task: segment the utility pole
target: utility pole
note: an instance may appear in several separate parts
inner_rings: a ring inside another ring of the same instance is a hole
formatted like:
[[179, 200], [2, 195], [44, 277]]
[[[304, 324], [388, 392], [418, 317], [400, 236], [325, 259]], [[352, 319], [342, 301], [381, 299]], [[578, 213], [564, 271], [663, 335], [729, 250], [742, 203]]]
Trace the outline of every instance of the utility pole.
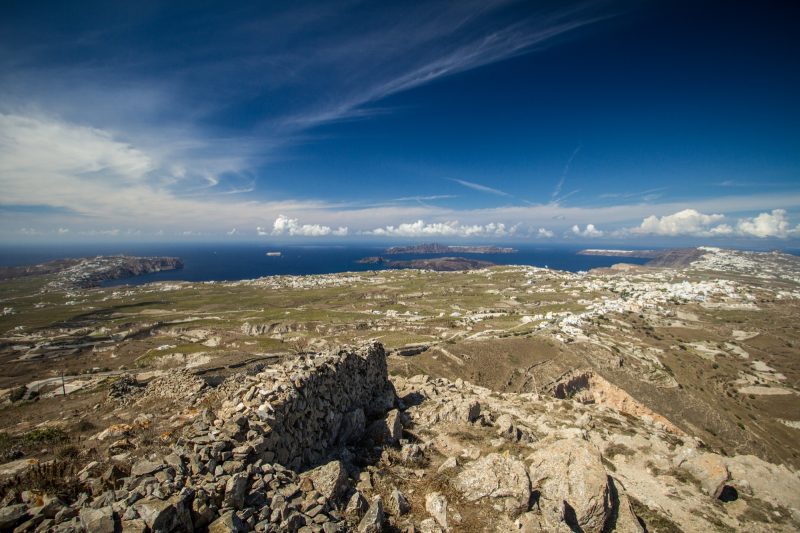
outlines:
[[65, 382], [64, 377], [64, 373], [63, 368], [61, 372], [62, 390], [62, 394], [65, 398], [66, 397]]

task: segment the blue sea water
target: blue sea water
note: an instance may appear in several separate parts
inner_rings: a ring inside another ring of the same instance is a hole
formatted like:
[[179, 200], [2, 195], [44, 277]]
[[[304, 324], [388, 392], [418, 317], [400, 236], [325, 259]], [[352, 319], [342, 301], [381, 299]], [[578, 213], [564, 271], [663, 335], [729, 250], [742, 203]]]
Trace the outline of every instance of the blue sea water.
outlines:
[[[320, 274], [381, 269], [381, 265], [357, 263], [360, 258], [382, 255], [386, 246], [272, 246], [252, 243], [244, 244], [148, 244], [127, 243], [121, 244], [72, 245], [68, 246], [0, 246], [0, 265], [6, 266], [38, 263], [59, 258], [122, 254], [144, 256], [178, 256], [184, 261], [184, 269], [150, 274], [115, 281], [110, 284], [141, 284], [156, 281], [176, 280], [195, 281], [230, 281], [272, 275], [297, 275]], [[577, 271], [606, 266], [621, 262], [644, 264], [647, 259], [577, 255], [580, 248], [554, 247], [518, 247], [518, 252], [511, 254], [408, 254], [392, 255], [391, 259], [404, 260], [455, 255], [485, 260], [498, 264], [510, 264], [529, 265], [571, 271]], [[267, 251], [280, 251], [281, 256], [266, 256]]]

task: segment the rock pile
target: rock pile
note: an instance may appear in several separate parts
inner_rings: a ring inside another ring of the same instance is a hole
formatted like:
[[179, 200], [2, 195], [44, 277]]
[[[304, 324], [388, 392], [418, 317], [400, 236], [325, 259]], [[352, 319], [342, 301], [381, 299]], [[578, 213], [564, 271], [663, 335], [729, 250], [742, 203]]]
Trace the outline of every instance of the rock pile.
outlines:
[[[320, 533], [397, 531], [435, 533], [454, 531], [525, 531], [644, 532], [640, 516], [661, 530], [707, 531], [722, 527], [755, 531], [793, 531], [800, 523], [800, 475], [751, 456], [726, 457], [715, 453], [694, 438], [676, 434], [652, 417], [635, 418], [603, 405], [530, 394], [499, 393], [458, 380], [454, 382], [422, 376], [388, 379], [384, 348], [378, 344], [321, 355], [305, 355], [251, 374], [238, 374], [214, 389], [192, 374], [177, 372], [149, 384], [144, 394], [185, 410], [169, 419], [186, 421], [171, 444], [132, 460], [134, 446], [125, 437], [111, 445], [121, 450], [110, 463], [90, 462], [76, 476], [83, 486], [76, 499], [23, 491], [0, 501], [0, 531], [111, 532], [243, 531]], [[153, 417], [142, 413], [130, 424], [115, 424], [95, 437], [104, 442], [135, 434], [135, 425], [147, 426]], [[768, 528], [759, 530], [744, 518], [749, 507], [771, 509]], [[141, 390], [131, 382], [118, 387]]]
[[[199, 411], [167, 453], [151, 454], [133, 463], [129, 469], [90, 463], [78, 476], [91, 489], [69, 507], [61, 502], [58, 513], [44, 513], [23, 503], [21, 507], [5, 506], [3, 515], [9, 527], [24, 525], [26, 531], [165, 531], [287, 531], [330, 532], [343, 530], [343, 515], [337, 510], [342, 507], [349, 474], [340, 460], [329, 460], [348, 443], [364, 436], [368, 419], [378, 417], [372, 427], [388, 427], [389, 438], [397, 438], [397, 411], [386, 421], [379, 418], [396, 403], [394, 389], [387, 377], [385, 354], [381, 345], [370, 345], [360, 349], [324, 355], [312, 355], [269, 368], [254, 376], [239, 375], [240, 386], [222, 402], [216, 413], [209, 409]], [[173, 402], [182, 391], [184, 398], [201, 399], [204, 381], [188, 373], [178, 372], [150, 383], [143, 394]], [[125, 379], [113, 392], [115, 397], [140, 388]], [[299, 475], [300, 469], [319, 464], [323, 465]]]
[[[500, 393], [464, 382], [418, 376], [392, 379], [405, 410], [406, 433], [418, 437], [415, 443], [403, 443], [399, 459], [391, 466], [395, 481], [419, 471], [415, 465], [428, 464], [421, 481], [399, 486], [429, 517], [414, 524], [418, 531], [525, 531], [644, 532], [638, 509], [647, 508], [647, 520], [658, 520], [667, 530], [706, 531], [724, 527], [737, 531], [746, 526], [751, 531], [791, 531], [800, 525], [800, 499], [787, 497], [800, 489], [800, 475], [749, 456], [726, 457], [709, 450], [700, 440], [676, 433], [653, 417], [634, 418], [608, 406], [532, 394]], [[775, 521], [760, 529], [741, 515], [744, 505], [778, 507]], [[770, 472], [771, 483], [754, 486], [755, 472]], [[422, 485], [422, 495], [414, 493]], [[742, 465], [748, 463], [748, 475]]]

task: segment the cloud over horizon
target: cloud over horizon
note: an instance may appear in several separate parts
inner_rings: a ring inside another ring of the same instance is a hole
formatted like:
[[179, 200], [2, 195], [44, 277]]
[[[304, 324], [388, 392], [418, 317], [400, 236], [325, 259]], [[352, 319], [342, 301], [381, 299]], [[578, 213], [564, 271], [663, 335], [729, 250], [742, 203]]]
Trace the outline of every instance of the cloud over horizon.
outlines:
[[597, 229], [593, 223], [588, 223], [582, 231], [578, 225], [573, 225], [571, 229], [572, 233], [577, 236], [588, 238], [598, 238], [604, 236], [604, 231]]
[[706, 237], [736, 236], [743, 237], [754, 237], [759, 239], [770, 238], [784, 239], [793, 236], [800, 235], [800, 224], [792, 228], [788, 222], [785, 209], [775, 209], [770, 212], [763, 212], [753, 217], [739, 218], [735, 225], [722, 222], [728, 218], [722, 214], [704, 214], [694, 209], [685, 209], [673, 214], [660, 217], [653, 215], [645, 218], [639, 226], [628, 229], [625, 233], [640, 235], [655, 235], [672, 237], [681, 236]]
[[[786, 100], [774, 91], [741, 93], [736, 79], [722, 79], [733, 101], [747, 100], [758, 123], [743, 115], [740, 130], [717, 117], [731, 115], [720, 106], [713, 78], [702, 78], [697, 95], [670, 90], [684, 82], [683, 74], [664, 70], [663, 88], [634, 73], [654, 67], [645, 51], [607, 87], [595, 85], [599, 73], [615, 68], [615, 38], [662, 50], [663, 40], [647, 41], [651, 32], [618, 32], [610, 22], [630, 15], [605, 4], [572, 1], [540, 5], [517, 0], [358, 3], [262, 4], [224, 13], [216, 3], [173, 6], [158, 0], [147, 10], [107, 5], [68, 8], [52, 2], [53, 19], [39, 19], [36, 5], [0, 6], [0, 147], [0, 241], [111, 239], [362, 239], [427, 237], [579, 242], [582, 238], [673, 242], [681, 238], [724, 240], [736, 243], [797, 240], [800, 196], [796, 178], [799, 161], [784, 124], [798, 124]], [[663, 99], [665, 109], [695, 109], [708, 130], [694, 135], [686, 117], [651, 108], [654, 97]], [[670, 65], [693, 61], [694, 48], [670, 47]], [[603, 51], [587, 63], [585, 50]], [[197, 33], [198, 21], [208, 23], [209, 32]], [[642, 11], [658, 17], [661, 7]], [[611, 122], [605, 109], [619, 110]], [[653, 110], [644, 115], [627, 108]]]
[[512, 227], [507, 229], [505, 224], [491, 222], [484, 225], [463, 225], [456, 221], [449, 221], [441, 223], [426, 223], [421, 219], [411, 223], [403, 223], [396, 226], [388, 226], [362, 232], [367, 235], [386, 237], [428, 237], [432, 236], [447, 237], [460, 237], [464, 238], [475, 237], [505, 237], [516, 233], [517, 227]]
[[286, 235], [295, 236], [318, 237], [326, 236], [330, 235], [335, 236], [346, 236], [348, 233], [348, 227], [341, 227], [334, 229], [328, 226], [317, 224], [302, 224], [295, 218], [291, 218], [281, 215], [274, 221], [271, 235], [276, 236]]

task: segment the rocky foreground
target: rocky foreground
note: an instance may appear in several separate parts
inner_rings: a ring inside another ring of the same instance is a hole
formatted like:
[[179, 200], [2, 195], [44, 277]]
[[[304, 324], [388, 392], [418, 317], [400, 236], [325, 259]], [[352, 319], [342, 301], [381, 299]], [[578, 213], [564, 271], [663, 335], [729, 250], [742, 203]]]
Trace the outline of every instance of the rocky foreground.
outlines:
[[[722, 456], [653, 413], [632, 416], [573, 391], [566, 379], [550, 393], [500, 393], [464, 382], [418, 376], [388, 379], [385, 353], [380, 343], [322, 354], [302, 354], [281, 364], [233, 375], [221, 383], [210, 383], [186, 371], [171, 373], [144, 385], [129, 377], [117, 380], [107, 398], [124, 422], [104, 428], [91, 438], [95, 453], [75, 449], [74, 456], [43, 464], [20, 464], [17, 476], [3, 485], [0, 531], [110, 532], [117, 531], [292, 531], [315, 532], [356, 531], [587, 531], [793, 531], [800, 526], [800, 475], [750, 455]], [[58, 482], [43, 483], [48, 473], [59, 472]]]

